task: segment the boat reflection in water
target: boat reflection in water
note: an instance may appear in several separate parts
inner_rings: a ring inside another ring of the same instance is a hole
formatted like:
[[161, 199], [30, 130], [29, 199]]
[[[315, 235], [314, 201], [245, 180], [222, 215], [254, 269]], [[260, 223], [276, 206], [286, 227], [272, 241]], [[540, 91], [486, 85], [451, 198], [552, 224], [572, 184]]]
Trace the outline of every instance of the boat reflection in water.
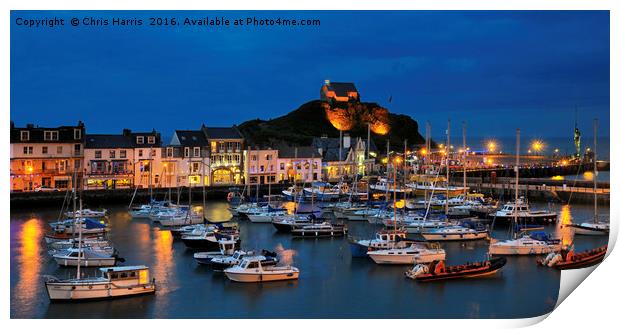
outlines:
[[41, 273], [42, 268], [41, 259], [43, 251], [41, 245], [43, 238], [43, 229], [41, 220], [36, 218], [32, 218], [23, 223], [19, 240], [20, 247], [18, 248], [17, 261], [20, 267], [19, 274], [19, 280], [15, 289], [21, 293], [18, 302], [27, 307], [34, 307], [38, 302], [37, 295], [42, 288]]

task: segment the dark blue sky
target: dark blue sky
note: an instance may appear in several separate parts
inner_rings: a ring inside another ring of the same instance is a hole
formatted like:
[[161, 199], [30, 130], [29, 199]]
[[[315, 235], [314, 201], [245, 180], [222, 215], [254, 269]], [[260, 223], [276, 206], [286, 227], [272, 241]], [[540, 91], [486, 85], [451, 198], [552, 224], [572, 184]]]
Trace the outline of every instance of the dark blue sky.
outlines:
[[[513, 136], [515, 127], [521, 127], [525, 136], [570, 136], [575, 117], [575, 106], [584, 135], [591, 135], [591, 118], [598, 117], [601, 121], [600, 137], [609, 135], [609, 12], [557, 11], [531, 12], [451, 12], [253, 12], [12, 12], [11, 41], [11, 119], [20, 125], [30, 122], [40, 125], [72, 124], [81, 118], [91, 133], [116, 133], [124, 127], [140, 130], [156, 128], [168, 137], [174, 129], [195, 129], [202, 123], [209, 125], [229, 125], [255, 118], [268, 119], [282, 115], [317, 97], [324, 79], [355, 82], [364, 101], [379, 102], [392, 112], [409, 114], [420, 123], [422, 135], [426, 119], [433, 123], [433, 136], [441, 135], [448, 117], [460, 136], [460, 122], [467, 119], [469, 136]], [[16, 18], [64, 17], [127, 18], [170, 17], [200, 17], [217, 15], [232, 18], [251, 16], [321, 18], [321, 27], [209, 28], [99, 27], [28, 28], [14, 24]]]

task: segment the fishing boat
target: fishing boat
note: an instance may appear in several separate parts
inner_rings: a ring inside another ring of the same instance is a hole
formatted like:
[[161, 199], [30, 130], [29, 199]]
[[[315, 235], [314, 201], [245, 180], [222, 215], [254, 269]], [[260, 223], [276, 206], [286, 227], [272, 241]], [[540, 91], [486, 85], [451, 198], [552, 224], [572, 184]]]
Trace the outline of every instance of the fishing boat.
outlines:
[[432, 245], [428, 248], [413, 244], [404, 248], [398, 248], [384, 249], [368, 251], [368, 255], [376, 264], [397, 265], [408, 265], [429, 263], [438, 260], [445, 260], [446, 255], [445, 250], [441, 249], [438, 245]]
[[558, 252], [549, 253], [544, 259], [540, 259], [536, 262], [540, 265], [555, 268], [560, 270], [567, 269], [573, 269], [589, 267], [602, 262], [607, 252], [607, 246], [605, 246], [575, 253], [574, 248], [568, 249], [564, 248]]
[[52, 276], [48, 276], [45, 285], [49, 299], [54, 302], [63, 301], [83, 301], [142, 295], [155, 293], [156, 289], [155, 279], [150, 279], [149, 268], [143, 265], [135, 266], [104, 267], [99, 269], [101, 276], [94, 278], [78, 278], [62, 280]]
[[378, 250], [405, 247], [412, 242], [405, 241], [407, 232], [403, 230], [382, 230], [375, 233], [375, 237], [372, 239], [359, 240], [354, 238], [349, 238], [349, 243], [352, 257], [368, 257], [367, 252], [370, 250]]
[[428, 241], [464, 241], [484, 239], [488, 238], [489, 232], [487, 228], [478, 223], [477, 225], [471, 222], [465, 222], [460, 225], [433, 229], [421, 232], [422, 237]]
[[326, 222], [322, 222], [324, 223], [316, 224], [306, 225], [302, 227], [290, 230], [293, 237], [308, 238], [337, 237], [341, 237], [347, 234], [347, 227], [343, 225], [333, 224]]
[[256, 256], [252, 257], [245, 257], [240, 264], [226, 269], [224, 271], [225, 275], [232, 281], [239, 282], [264, 282], [271, 281], [298, 280], [300, 272], [298, 268], [291, 266], [274, 266], [270, 265], [266, 266], [262, 265], [263, 256]]
[[277, 254], [266, 250], [261, 251], [261, 255], [255, 256], [254, 251], [246, 251], [238, 250], [233, 255], [226, 257], [222, 257], [212, 258], [210, 264], [211, 268], [215, 271], [222, 271], [233, 266], [238, 265], [246, 257], [258, 257], [262, 266], [272, 266], [278, 264]]
[[419, 264], [406, 272], [405, 273], [406, 277], [413, 279], [420, 282], [437, 281], [442, 280], [468, 278], [480, 277], [493, 275], [502, 269], [508, 261], [505, 257], [497, 257], [481, 262], [469, 263], [456, 266], [445, 266], [444, 261], [436, 261], [430, 264]]
[[598, 174], [597, 161], [597, 136], [598, 120], [594, 119], [594, 150], [593, 154], [594, 172], [593, 178], [594, 188], [594, 215], [592, 220], [577, 224], [571, 224], [567, 226], [571, 226], [575, 234], [582, 235], [608, 235], [610, 230], [610, 222], [603, 222], [599, 220], [598, 205], [598, 197], [597, 199], [598, 191], [597, 184], [598, 180], [597, 178]]

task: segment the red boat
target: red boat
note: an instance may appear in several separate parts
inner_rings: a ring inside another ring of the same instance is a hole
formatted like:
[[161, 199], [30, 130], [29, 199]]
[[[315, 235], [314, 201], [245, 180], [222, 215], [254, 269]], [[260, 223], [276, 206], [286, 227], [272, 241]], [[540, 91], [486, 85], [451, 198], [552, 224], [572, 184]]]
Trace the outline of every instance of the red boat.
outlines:
[[453, 279], [479, 277], [492, 275], [498, 272], [505, 265], [507, 261], [505, 257], [496, 257], [482, 262], [468, 263], [463, 265], [453, 266], [445, 266], [444, 261], [436, 261], [428, 265], [419, 264], [405, 273], [406, 276], [412, 279], [423, 282], [430, 281]]
[[581, 252], [575, 253], [573, 247], [570, 250], [564, 249], [558, 252], [554, 252], [547, 255], [546, 259], [540, 259], [537, 261], [539, 265], [551, 267], [562, 270], [563, 269], [575, 269], [588, 267], [600, 263], [604, 258], [607, 251], [607, 244], [605, 246]]

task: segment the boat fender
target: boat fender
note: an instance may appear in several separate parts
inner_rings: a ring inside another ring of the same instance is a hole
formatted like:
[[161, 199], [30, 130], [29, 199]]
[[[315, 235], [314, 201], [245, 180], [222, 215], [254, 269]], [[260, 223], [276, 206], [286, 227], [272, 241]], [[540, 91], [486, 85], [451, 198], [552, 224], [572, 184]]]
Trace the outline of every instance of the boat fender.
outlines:
[[229, 192], [227, 195], [227, 201], [230, 202], [232, 200], [234, 195], [233, 192]]

